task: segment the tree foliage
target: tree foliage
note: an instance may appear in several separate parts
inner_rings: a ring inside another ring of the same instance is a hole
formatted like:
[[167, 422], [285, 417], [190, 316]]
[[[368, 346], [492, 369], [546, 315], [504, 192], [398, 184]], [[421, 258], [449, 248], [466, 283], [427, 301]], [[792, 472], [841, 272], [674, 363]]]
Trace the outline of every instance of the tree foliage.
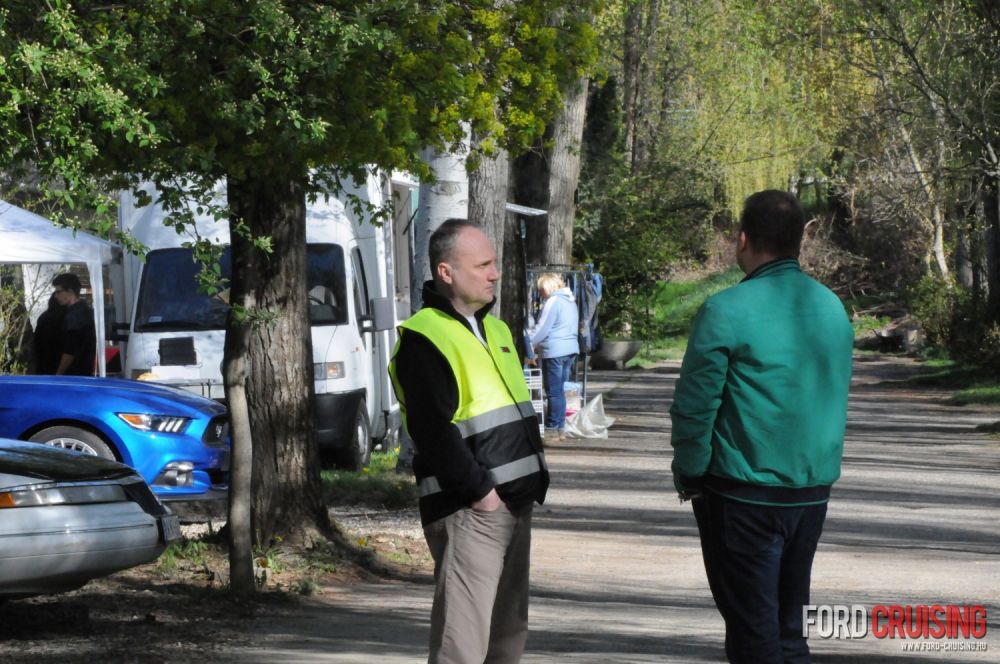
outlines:
[[[638, 251], [607, 252], [617, 257], [602, 270], [642, 274], [647, 263], [662, 277], [672, 265], [699, 255], [698, 238], [725, 226], [746, 195], [767, 186], [797, 191], [824, 229], [818, 236], [832, 239], [850, 267], [849, 291], [872, 287], [900, 293], [927, 277], [952, 304], [951, 329], [978, 327], [980, 340], [990, 338], [989, 326], [1000, 317], [1000, 212], [998, 204], [997, 130], [1000, 125], [1000, 11], [995, 3], [978, 0], [891, 0], [727, 1], [624, 0], [610, 3], [598, 19], [599, 30], [615, 48], [604, 51], [606, 79], [592, 92], [585, 169], [582, 229], [585, 249], [600, 263], [600, 244], [628, 245], [626, 217], [647, 218], [654, 241], [665, 235], [676, 240], [671, 248], [652, 252], [666, 241], [643, 243]], [[688, 236], [692, 221], [672, 212], [671, 196], [697, 197], [705, 210], [694, 216], [701, 229]], [[913, 289], [913, 305], [921, 311], [942, 311], [940, 306], [921, 306], [929, 289]], [[666, 183], [665, 176], [684, 181]]]
[[[312, 371], [306, 308], [294, 285], [303, 283], [305, 201], [370, 167], [403, 168], [426, 175], [418, 156], [423, 148], [445, 149], [459, 142], [467, 126], [478, 132], [487, 148], [491, 142], [512, 147], [531, 144], [560, 106], [560, 84], [578, 77], [591, 45], [587, 1], [578, 10], [553, 12], [561, 3], [539, 0], [512, 3], [397, 0], [315, 2], [188, 0], [147, 0], [113, 3], [55, 1], [48, 3], [8, 2], [0, 14], [0, 89], [3, 156], [8, 163], [33, 163], [44, 177], [50, 195], [72, 205], [92, 204], [103, 188], [144, 179], [154, 180], [181, 222], [187, 201], [206, 203], [220, 178], [228, 182], [228, 207], [213, 210], [229, 222], [234, 243], [231, 303], [247, 317], [231, 316], [227, 332], [226, 386], [234, 423], [234, 494], [249, 502], [249, 432], [253, 430], [253, 536], [260, 543], [325, 525], [311, 424]], [[246, 326], [263, 310], [278, 314], [269, 325]], [[245, 557], [232, 574], [245, 581]], [[249, 541], [233, 548], [248, 552]]]
[[672, 266], [705, 257], [714, 230], [725, 230], [745, 196], [762, 188], [785, 188], [805, 170], [819, 170], [837, 131], [839, 119], [816, 118], [831, 105], [825, 90], [833, 71], [832, 57], [816, 58], [815, 67], [800, 66], [796, 59], [809, 50], [787, 40], [757, 2], [639, 0], [609, 3], [597, 26], [616, 48], [605, 51], [605, 79], [593, 87], [585, 145], [584, 182], [579, 233], [581, 257], [590, 257], [607, 276], [610, 302], [613, 326], [634, 325], [643, 318], [643, 301], [652, 295], [652, 285], [668, 276]]
[[[960, 354], [978, 355], [1000, 317], [1000, 224], [997, 220], [997, 141], [1000, 124], [1000, 13], [995, 4], [966, 0], [935, 2], [897, 0], [875, 3], [855, 1], [830, 3], [827, 11], [841, 67], [869, 83], [853, 100], [845, 99], [842, 113], [847, 120], [830, 160], [831, 192], [835, 221], [843, 227], [842, 239], [849, 248], [870, 258], [872, 280], [906, 298], [935, 338]], [[799, 16], [803, 8], [788, 6], [788, 16]]]

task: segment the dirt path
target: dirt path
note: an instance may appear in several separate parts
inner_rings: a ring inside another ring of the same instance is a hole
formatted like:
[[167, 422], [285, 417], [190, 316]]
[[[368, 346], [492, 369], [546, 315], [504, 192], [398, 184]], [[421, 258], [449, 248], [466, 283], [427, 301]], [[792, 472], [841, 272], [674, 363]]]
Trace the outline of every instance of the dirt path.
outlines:
[[[607, 411], [618, 418], [609, 441], [577, 441], [547, 452], [554, 480], [547, 504], [537, 509], [534, 528], [532, 630], [525, 662], [623, 663], [638, 662], [721, 662], [722, 627], [705, 582], [694, 521], [687, 505], [680, 505], [669, 484], [668, 410], [678, 366], [672, 365], [648, 372], [600, 372], [595, 387], [607, 393]], [[827, 604], [986, 604], [991, 618], [985, 653], [904, 653], [898, 640], [811, 640], [816, 662], [937, 661], [995, 661], [1000, 651], [1000, 551], [997, 526], [1000, 521], [1000, 440], [974, 431], [976, 425], [1000, 420], [1000, 412], [947, 405], [945, 393], [905, 388], [891, 382], [913, 373], [914, 365], [906, 360], [860, 358], [856, 364], [843, 480], [838, 483], [814, 571], [813, 602]], [[316, 601], [308, 623], [291, 616], [264, 626], [255, 643], [239, 652], [242, 661], [415, 662], [423, 657], [431, 589], [426, 583], [368, 583], [338, 589]]]
[[[608, 440], [571, 442], [547, 452], [554, 479], [548, 502], [534, 513], [532, 630], [524, 662], [620, 663], [655, 662], [722, 662], [722, 626], [707, 589], [694, 521], [688, 505], [680, 505], [671, 487], [668, 409], [677, 372], [676, 364], [650, 371], [595, 372], [592, 390], [605, 392], [607, 411], [618, 419]], [[856, 364], [843, 478], [837, 485], [814, 569], [813, 601], [818, 604], [985, 604], [989, 612], [988, 653], [904, 652], [899, 640], [810, 640], [816, 662], [934, 662], [996, 661], [1000, 652], [1000, 438], [974, 431], [977, 425], [1000, 420], [1000, 411], [947, 405], [945, 393], [904, 387], [892, 382], [916, 371], [907, 360], [861, 357]], [[244, 633], [233, 632], [231, 620], [206, 655], [211, 662], [417, 662], [423, 660], [431, 595], [430, 577], [425, 573], [409, 580], [362, 582], [328, 587], [315, 597], [292, 599], [256, 609]], [[143, 661], [182, 661], [191, 657], [172, 656], [170, 628], [136, 633], [150, 640]], [[31, 656], [31, 647], [0, 640], [0, 661], [61, 661], [59, 643], [48, 642], [48, 657]], [[378, 521], [354, 522], [359, 535], [377, 535]], [[190, 628], [212, 629], [211, 615]]]

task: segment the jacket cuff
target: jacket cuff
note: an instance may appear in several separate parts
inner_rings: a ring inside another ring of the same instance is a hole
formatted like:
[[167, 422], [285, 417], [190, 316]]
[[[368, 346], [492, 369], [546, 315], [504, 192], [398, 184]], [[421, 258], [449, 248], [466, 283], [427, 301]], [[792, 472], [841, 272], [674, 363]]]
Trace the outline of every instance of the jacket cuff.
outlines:
[[488, 472], [484, 472], [482, 480], [474, 490], [469, 491], [470, 500], [469, 501], [470, 504], [482, 499], [492, 491], [495, 487], [495, 483], [492, 477]]
[[673, 475], [675, 489], [682, 495], [701, 492], [704, 484], [704, 476], [687, 476], [675, 474]]

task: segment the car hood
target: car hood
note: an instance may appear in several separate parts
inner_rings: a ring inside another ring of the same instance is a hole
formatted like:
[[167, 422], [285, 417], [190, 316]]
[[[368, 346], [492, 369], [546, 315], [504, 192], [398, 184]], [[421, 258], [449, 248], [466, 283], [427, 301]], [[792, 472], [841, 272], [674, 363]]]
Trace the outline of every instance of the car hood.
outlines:
[[33, 391], [50, 389], [52, 394], [59, 394], [64, 398], [74, 392], [83, 390], [90, 393], [103, 392], [129, 395], [133, 398], [165, 399], [174, 403], [182, 403], [195, 410], [206, 411], [218, 414], [225, 412], [225, 407], [212, 400], [197, 395], [182, 389], [149, 382], [112, 378], [69, 376], [10, 375], [0, 377], [0, 389]]
[[135, 471], [127, 466], [100, 457], [73, 452], [36, 443], [30, 443], [0, 438], [0, 488], [25, 483], [24, 478], [56, 482], [65, 481], [85, 481], [115, 479], [134, 475]]

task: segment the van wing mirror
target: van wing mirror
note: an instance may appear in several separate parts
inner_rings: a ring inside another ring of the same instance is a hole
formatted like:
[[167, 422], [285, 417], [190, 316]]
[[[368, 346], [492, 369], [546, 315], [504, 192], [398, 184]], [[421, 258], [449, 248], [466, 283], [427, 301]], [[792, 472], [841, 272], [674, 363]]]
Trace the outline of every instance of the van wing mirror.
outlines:
[[394, 327], [396, 322], [395, 315], [395, 303], [393, 297], [376, 297], [371, 300], [370, 304], [371, 318], [373, 326], [373, 331], [378, 332], [388, 330]]

